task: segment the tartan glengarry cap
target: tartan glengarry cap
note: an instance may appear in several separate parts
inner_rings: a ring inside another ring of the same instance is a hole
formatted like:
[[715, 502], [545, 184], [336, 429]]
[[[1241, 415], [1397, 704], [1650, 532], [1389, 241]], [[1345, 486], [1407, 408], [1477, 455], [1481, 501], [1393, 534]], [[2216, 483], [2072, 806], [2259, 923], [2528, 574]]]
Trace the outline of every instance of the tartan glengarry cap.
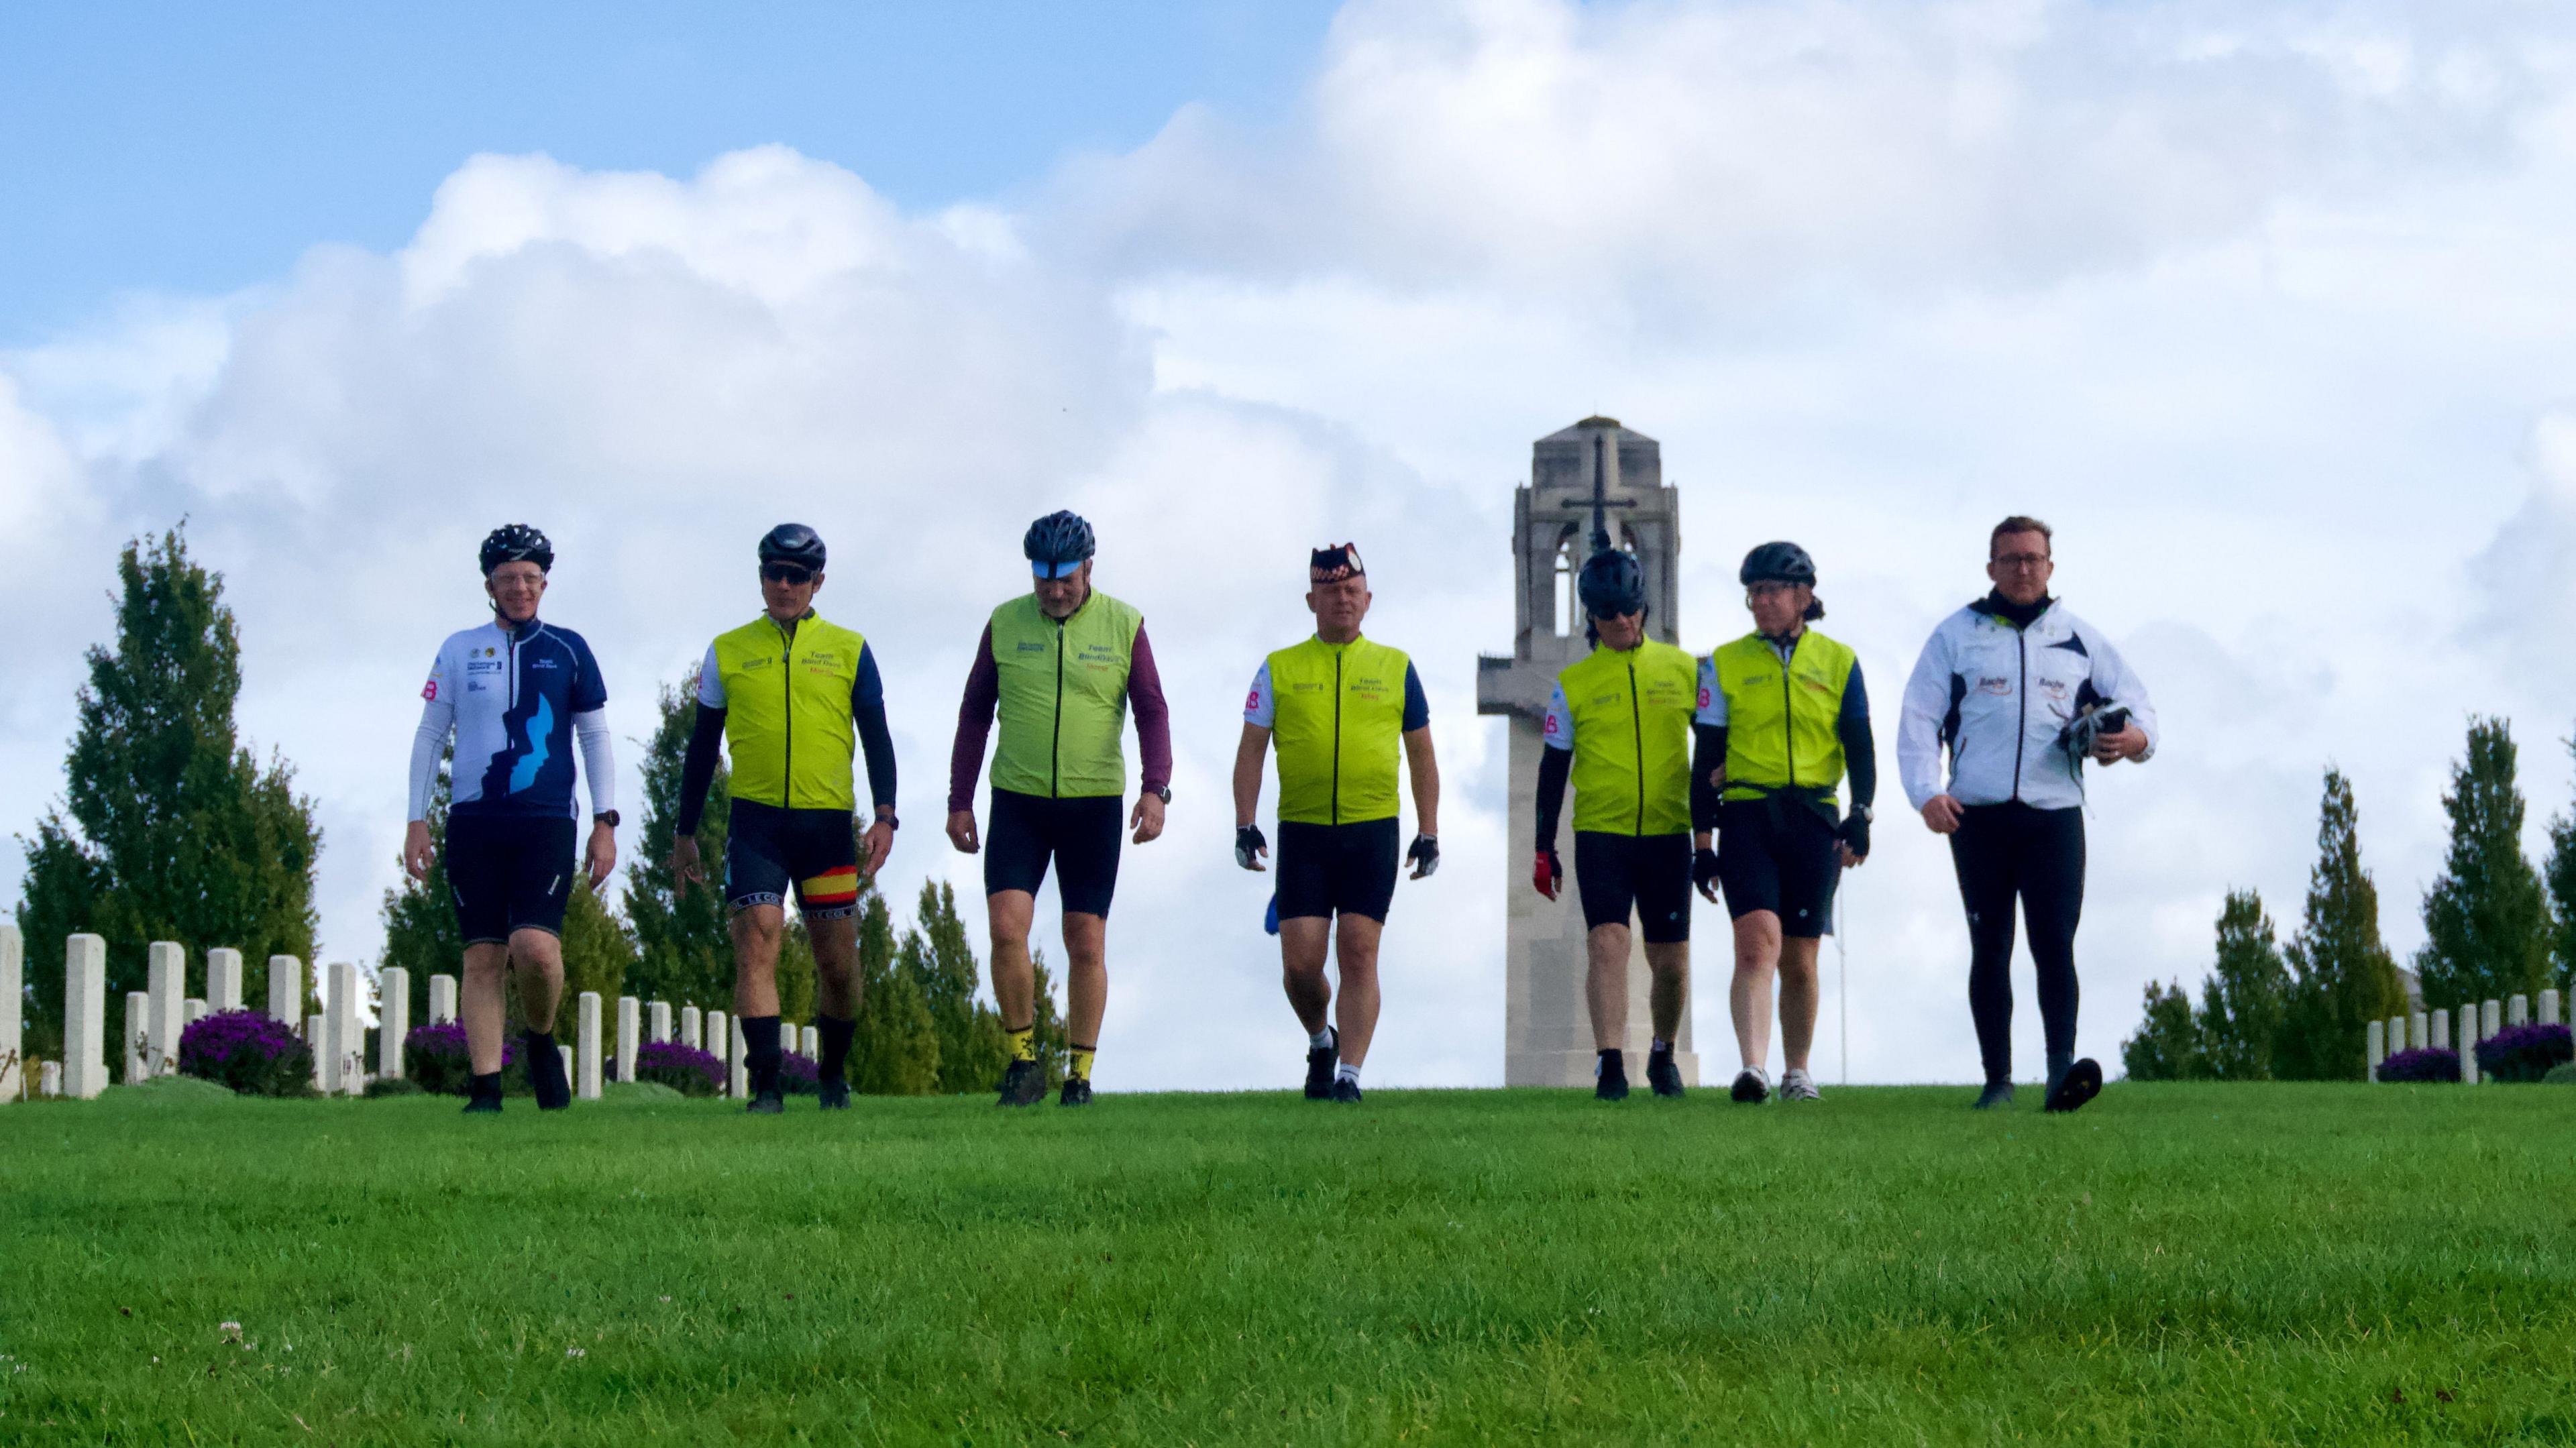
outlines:
[[1354, 542], [1314, 549], [1310, 558], [1310, 582], [1326, 583], [1366, 574]]

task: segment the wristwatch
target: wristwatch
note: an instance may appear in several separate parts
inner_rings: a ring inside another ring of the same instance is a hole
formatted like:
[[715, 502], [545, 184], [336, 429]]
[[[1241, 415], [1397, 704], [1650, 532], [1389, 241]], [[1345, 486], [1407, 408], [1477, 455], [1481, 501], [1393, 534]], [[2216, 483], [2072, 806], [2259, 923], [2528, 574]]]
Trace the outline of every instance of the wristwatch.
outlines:
[[1171, 799], [1171, 789], [1166, 785], [1149, 792], [1162, 802], [1168, 805]]
[[1858, 818], [1865, 823], [1874, 822], [1874, 813], [1872, 807], [1868, 805], [1854, 803], [1849, 812], [1850, 817]]
[[594, 824], [604, 824], [613, 829], [619, 827], [622, 821], [619, 811], [613, 809], [595, 813], [593, 817]]

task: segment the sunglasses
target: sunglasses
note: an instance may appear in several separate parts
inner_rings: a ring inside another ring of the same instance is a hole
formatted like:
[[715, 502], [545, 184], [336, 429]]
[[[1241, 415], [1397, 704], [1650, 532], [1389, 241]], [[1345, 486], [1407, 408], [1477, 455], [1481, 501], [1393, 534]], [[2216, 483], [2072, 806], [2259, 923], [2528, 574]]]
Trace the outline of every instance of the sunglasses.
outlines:
[[1071, 560], [1062, 562], [1032, 561], [1033, 576], [1038, 579], [1059, 580], [1072, 578], [1080, 572], [1083, 560]]
[[762, 566], [761, 575], [764, 581], [798, 585], [806, 584], [814, 576], [812, 571], [802, 566], [784, 563], [770, 563]]

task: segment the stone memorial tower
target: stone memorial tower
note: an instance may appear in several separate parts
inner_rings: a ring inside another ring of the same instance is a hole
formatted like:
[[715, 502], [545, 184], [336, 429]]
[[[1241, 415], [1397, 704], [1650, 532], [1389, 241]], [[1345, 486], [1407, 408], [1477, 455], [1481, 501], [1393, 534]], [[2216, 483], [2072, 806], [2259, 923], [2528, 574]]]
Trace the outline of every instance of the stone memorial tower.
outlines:
[[[1508, 717], [1509, 836], [1505, 850], [1507, 917], [1506, 1085], [1579, 1086], [1592, 1082], [1595, 1054], [1585, 998], [1586, 933], [1574, 879], [1571, 790], [1560, 825], [1559, 848], [1569, 872], [1557, 902], [1535, 893], [1528, 879], [1536, 824], [1534, 798], [1543, 715], [1558, 672], [1589, 651], [1575, 577], [1589, 554], [1597, 483], [1613, 542], [1637, 555], [1646, 573], [1650, 637], [1677, 644], [1678, 496], [1662, 482], [1658, 442], [1597, 415], [1535, 442], [1530, 484], [1516, 490], [1514, 514], [1515, 636], [1511, 655], [1479, 657], [1478, 713]], [[1648, 975], [1641, 937], [1635, 937], [1629, 961], [1630, 1015], [1623, 1046], [1634, 1074], [1641, 1072], [1651, 1036]], [[1732, 959], [1721, 930], [1716, 955], [1694, 961], [1694, 979], [1724, 980]], [[1675, 1045], [1684, 1082], [1700, 1080], [1687, 1013]]]

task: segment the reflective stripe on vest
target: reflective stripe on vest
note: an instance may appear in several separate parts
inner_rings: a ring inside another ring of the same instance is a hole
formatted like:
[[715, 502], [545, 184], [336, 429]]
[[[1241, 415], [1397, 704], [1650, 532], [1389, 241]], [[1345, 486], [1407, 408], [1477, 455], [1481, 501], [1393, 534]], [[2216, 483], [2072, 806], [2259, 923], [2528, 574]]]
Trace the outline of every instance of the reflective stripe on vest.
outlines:
[[1696, 658], [1678, 647], [1650, 640], [1625, 653], [1601, 648], [1561, 672], [1557, 680], [1575, 724], [1571, 779], [1576, 791], [1574, 830], [1634, 836], [1678, 834], [1690, 830], [1689, 775], [1698, 668]]
[[1845, 762], [1838, 729], [1844, 691], [1856, 657], [1849, 647], [1809, 629], [1800, 635], [1786, 668], [1770, 642], [1753, 633], [1719, 648], [1712, 656], [1718, 683], [1727, 703], [1726, 799], [1757, 798], [1763, 789], [1797, 788], [1822, 790], [1829, 799], [1843, 776]]
[[1314, 638], [1268, 656], [1280, 781], [1280, 821], [1339, 825], [1390, 818], [1398, 814], [1397, 765], [1404, 713], [1408, 659], [1404, 652], [1361, 638], [1337, 646]]
[[786, 808], [855, 811], [852, 764], [857, 746], [852, 702], [864, 640], [860, 634], [810, 615], [797, 623], [792, 635], [766, 616], [716, 638], [713, 648], [727, 707], [725, 734], [730, 761], [732, 797]]
[[1001, 604], [991, 616], [991, 646], [998, 678], [1000, 736], [991, 776], [994, 788], [1044, 797], [1090, 797], [1123, 795], [1126, 779], [1122, 742], [1134, 640], [1141, 625], [1141, 613], [1121, 601], [1094, 590], [1081, 608], [1063, 622], [1048, 617], [1031, 594]]

